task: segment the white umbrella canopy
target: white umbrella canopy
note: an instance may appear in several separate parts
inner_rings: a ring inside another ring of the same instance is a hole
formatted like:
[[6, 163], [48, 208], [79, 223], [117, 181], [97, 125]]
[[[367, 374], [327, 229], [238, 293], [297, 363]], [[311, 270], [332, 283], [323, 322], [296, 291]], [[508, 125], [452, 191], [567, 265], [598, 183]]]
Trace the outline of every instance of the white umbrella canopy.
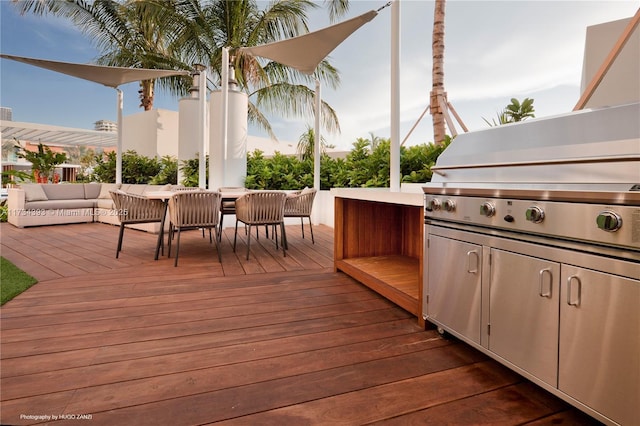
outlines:
[[116, 89], [118, 93], [117, 111], [118, 133], [116, 168], [116, 183], [122, 183], [122, 112], [123, 98], [122, 91], [117, 88], [121, 85], [132, 82], [155, 79], [164, 77], [191, 74], [186, 70], [169, 70], [134, 68], [103, 66], [87, 64], [82, 64], [48, 60], [3, 54], [0, 54], [0, 58], [13, 60], [79, 78], [98, 83]]

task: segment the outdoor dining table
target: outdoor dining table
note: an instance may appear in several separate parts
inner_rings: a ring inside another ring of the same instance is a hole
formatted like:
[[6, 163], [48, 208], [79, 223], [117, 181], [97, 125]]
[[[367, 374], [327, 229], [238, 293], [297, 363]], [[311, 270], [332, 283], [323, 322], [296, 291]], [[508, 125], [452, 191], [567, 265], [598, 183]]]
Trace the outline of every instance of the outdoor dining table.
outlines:
[[[164, 204], [164, 213], [161, 220], [159, 233], [155, 253], [154, 260], [158, 260], [161, 248], [164, 256], [164, 231], [165, 223], [168, 207], [168, 201], [177, 191], [150, 191], [142, 195], [149, 199], [162, 200]], [[221, 201], [234, 201], [249, 192], [239, 190], [237, 191], [221, 191]], [[281, 191], [286, 193], [290, 193], [295, 191]]]
[[168, 206], [168, 202], [172, 195], [176, 193], [173, 191], [150, 191], [144, 194], [144, 196], [149, 199], [162, 200], [164, 204], [164, 212], [162, 216], [160, 224], [160, 228], [155, 253], [154, 260], [158, 260], [161, 247], [164, 248], [164, 229]]

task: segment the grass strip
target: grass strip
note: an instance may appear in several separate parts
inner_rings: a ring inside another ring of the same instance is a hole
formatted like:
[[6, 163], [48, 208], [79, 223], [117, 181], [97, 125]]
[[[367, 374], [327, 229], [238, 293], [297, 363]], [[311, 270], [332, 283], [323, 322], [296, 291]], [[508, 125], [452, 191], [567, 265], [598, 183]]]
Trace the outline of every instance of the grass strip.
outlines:
[[38, 283], [36, 279], [20, 269], [8, 260], [0, 256], [0, 305], [3, 305], [36, 283]]

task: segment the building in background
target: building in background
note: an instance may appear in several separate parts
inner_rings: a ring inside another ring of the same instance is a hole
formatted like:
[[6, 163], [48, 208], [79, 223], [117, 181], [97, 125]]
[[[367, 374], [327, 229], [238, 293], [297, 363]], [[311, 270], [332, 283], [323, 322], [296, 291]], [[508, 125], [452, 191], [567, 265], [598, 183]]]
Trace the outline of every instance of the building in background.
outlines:
[[117, 132], [117, 123], [109, 120], [99, 120], [94, 123], [94, 130], [101, 131]]
[[10, 108], [4, 107], [0, 107], [0, 120], [5, 121], [12, 121], [12, 109]]

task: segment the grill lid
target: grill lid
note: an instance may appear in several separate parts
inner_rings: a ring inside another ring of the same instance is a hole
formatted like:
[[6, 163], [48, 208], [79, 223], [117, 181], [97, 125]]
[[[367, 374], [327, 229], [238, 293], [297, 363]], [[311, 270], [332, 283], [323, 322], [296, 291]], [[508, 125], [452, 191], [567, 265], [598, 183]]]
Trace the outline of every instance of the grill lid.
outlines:
[[458, 135], [438, 159], [431, 182], [426, 186], [437, 188], [455, 187], [484, 188], [533, 188], [537, 189], [631, 191], [634, 185], [640, 185], [640, 102], [624, 105], [578, 111], [552, 117], [531, 120]]

